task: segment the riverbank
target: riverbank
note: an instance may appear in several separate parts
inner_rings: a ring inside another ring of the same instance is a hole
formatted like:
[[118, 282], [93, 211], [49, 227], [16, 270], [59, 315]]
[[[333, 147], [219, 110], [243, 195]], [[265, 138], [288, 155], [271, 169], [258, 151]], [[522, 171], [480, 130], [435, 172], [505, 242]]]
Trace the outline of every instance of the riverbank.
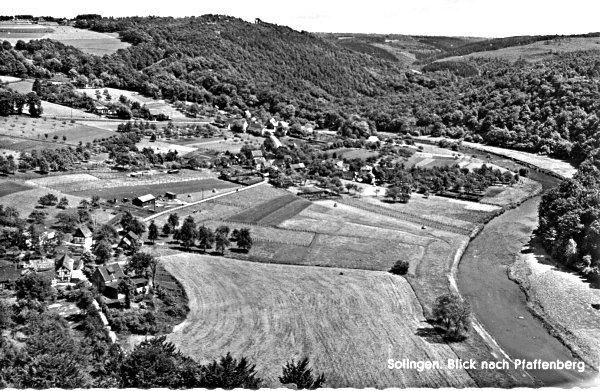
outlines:
[[543, 321], [550, 333], [563, 342], [571, 351], [595, 370], [600, 370], [600, 310], [593, 308], [591, 304], [600, 304], [600, 290], [591, 288], [589, 283], [576, 274], [560, 269], [542, 247], [538, 239], [534, 237], [525, 247], [508, 270], [508, 277], [519, 285], [527, 297], [527, 302], [530, 310]]

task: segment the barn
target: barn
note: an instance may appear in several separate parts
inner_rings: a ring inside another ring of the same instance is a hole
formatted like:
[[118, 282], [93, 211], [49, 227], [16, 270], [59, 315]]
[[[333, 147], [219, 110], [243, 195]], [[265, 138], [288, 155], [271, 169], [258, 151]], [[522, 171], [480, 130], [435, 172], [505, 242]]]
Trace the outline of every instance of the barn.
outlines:
[[155, 207], [155, 197], [151, 194], [145, 194], [147, 195], [140, 196], [133, 199], [132, 203], [136, 206], [145, 208], [150, 207], [150, 206]]

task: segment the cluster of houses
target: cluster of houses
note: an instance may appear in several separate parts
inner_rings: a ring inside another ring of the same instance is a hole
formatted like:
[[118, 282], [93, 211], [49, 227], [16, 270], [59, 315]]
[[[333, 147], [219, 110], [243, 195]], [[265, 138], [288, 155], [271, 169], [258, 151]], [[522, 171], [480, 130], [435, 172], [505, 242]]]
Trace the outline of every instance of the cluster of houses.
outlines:
[[[116, 263], [105, 265], [88, 265], [87, 276], [84, 272], [85, 263], [82, 257], [85, 252], [91, 250], [93, 245], [93, 235], [90, 229], [85, 226], [81, 226], [76, 228], [69, 243], [56, 248], [57, 257], [51, 258], [42, 257], [31, 252], [23, 252], [17, 256], [16, 261], [0, 266], [0, 291], [7, 289], [14, 289], [17, 280], [28, 273], [35, 273], [43, 275], [49, 278], [54, 286], [59, 287], [73, 286], [82, 283], [94, 286], [98, 292], [105, 296], [107, 303], [111, 305], [120, 305], [124, 299], [124, 295], [119, 292], [119, 281], [126, 276], [120, 265]], [[116, 228], [121, 231], [122, 235], [120, 242], [114, 246], [127, 250], [141, 245], [141, 238], [132, 231], [122, 233], [121, 227], [117, 224]], [[135, 277], [131, 277], [136, 293], [147, 293], [149, 286], [148, 279]], [[45, 231], [40, 234], [40, 240], [52, 240], [56, 233], [52, 231]], [[149, 204], [153, 201], [153, 197], [140, 197], [142, 202]]]

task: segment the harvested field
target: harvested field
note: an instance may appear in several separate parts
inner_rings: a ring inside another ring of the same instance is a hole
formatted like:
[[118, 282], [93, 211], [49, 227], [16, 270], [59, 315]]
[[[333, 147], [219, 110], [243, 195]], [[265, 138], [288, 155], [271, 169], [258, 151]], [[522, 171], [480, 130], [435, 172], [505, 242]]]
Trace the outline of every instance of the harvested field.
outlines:
[[134, 198], [141, 195], [148, 194], [152, 194], [156, 196], [163, 195], [167, 192], [173, 192], [179, 195], [181, 199], [186, 199], [183, 197], [190, 193], [200, 193], [203, 189], [206, 197], [211, 194], [212, 189], [227, 189], [237, 187], [234, 184], [216, 179], [201, 179], [199, 180], [190, 180], [178, 182], [172, 181], [161, 183], [150, 183], [139, 185], [121, 186], [108, 188], [104, 187], [78, 191], [72, 191], [69, 193], [82, 197], [90, 197], [93, 195], [98, 195], [102, 198], [107, 199], [128, 197], [126, 198]]
[[418, 358], [445, 362], [456, 357], [447, 344], [431, 342], [431, 331], [422, 314], [420, 306], [410, 287], [403, 278], [386, 273], [278, 265], [265, 265], [215, 257], [186, 254], [162, 258], [166, 269], [182, 282], [190, 300], [189, 305], [191, 310], [185, 325], [168, 336], [181, 350], [202, 362], [208, 362], [230, 351], [239, 356], [243, 355], [256, 362], [259, 375], [267, 381], [266, 386], [274, 386], [282, 365], [289, 359], [309, 355], [314, 371], [326, 373], [328, 387], [471, 387], [476, 385], [465, 371], [441, 369], [420, 372], [416, 370], [389, 370], [386, 365], [388, 359]]
[[[0, 179], [0, 197], [3, 197], [11, 194], [20, 192], [31, 189], [31, 187], [23, 184], [9, 181], [5, 181]], [[6, 205], [9, 206], [11, 205]]]
[[88, 174], [68, 174], [66, 175], [62, 175], [43, 177], [36, 179], [28, 181], [34, 184], [47, 187], [52, 187], [65, 185], [73, 183], [92, 181], [99, 181], [100, 179], [92, 175]]
[[359, 158], [364, 160], [370, 157], [375, 157], [379, 155], [378, 151], [370, 151], [365, 149], [359, 148], [339, 148], [325, 151], [329, 157], [335, 155], [340, 159], [344, 158], [347, 159], [355, 159]]
[[461, 228], [472, 229], [477, 225], [488, 220], [490, 214], [500, 209], [500, 207], [487, 205], [482, 205], [478, 203], [466, 201], [449, 199], [432, 195], [425, 199], [421, 194], [413, 193], [411, 198], [408, 203], [393, 203], [381, 197], [362, 197], [359, 201], [380, 207], [411, 214]]
[[253, 223], [265, 225], [277, 225], [299, 213], [311, 204], [311, 202], [292, 194], [288, 194], [272, 200], [264, 202], [229, 218], [228, 220], [234, 222], [249, 223]]

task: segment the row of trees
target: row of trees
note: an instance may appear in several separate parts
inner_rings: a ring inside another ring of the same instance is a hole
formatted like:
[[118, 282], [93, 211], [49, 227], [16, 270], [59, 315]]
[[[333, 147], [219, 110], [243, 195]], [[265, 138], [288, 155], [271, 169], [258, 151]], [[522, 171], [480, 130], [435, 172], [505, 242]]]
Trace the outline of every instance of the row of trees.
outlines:
[[214, 245], [216, 250], [222, 253], [230, 246], [231, 242], [237, 243], [238, 248], [247, 251], [251, 249], [253, 242], [250, 232], [248, 228], [235, 229], [230, 232], [230, 228], [224, 225], [217, 227], [214, 231], [204, 225], [198, 226], [191, 215], [185, 218], [180, 228], [177, 228], [179, 223], [179, 217], [175, 214], [171, 214], [162, 229], [162, 233], [165, 235], [173, 234], [173, 238], [181, 243], [182, 246], [188, 249], [194, 246], [198, 247], [205, 251]]

